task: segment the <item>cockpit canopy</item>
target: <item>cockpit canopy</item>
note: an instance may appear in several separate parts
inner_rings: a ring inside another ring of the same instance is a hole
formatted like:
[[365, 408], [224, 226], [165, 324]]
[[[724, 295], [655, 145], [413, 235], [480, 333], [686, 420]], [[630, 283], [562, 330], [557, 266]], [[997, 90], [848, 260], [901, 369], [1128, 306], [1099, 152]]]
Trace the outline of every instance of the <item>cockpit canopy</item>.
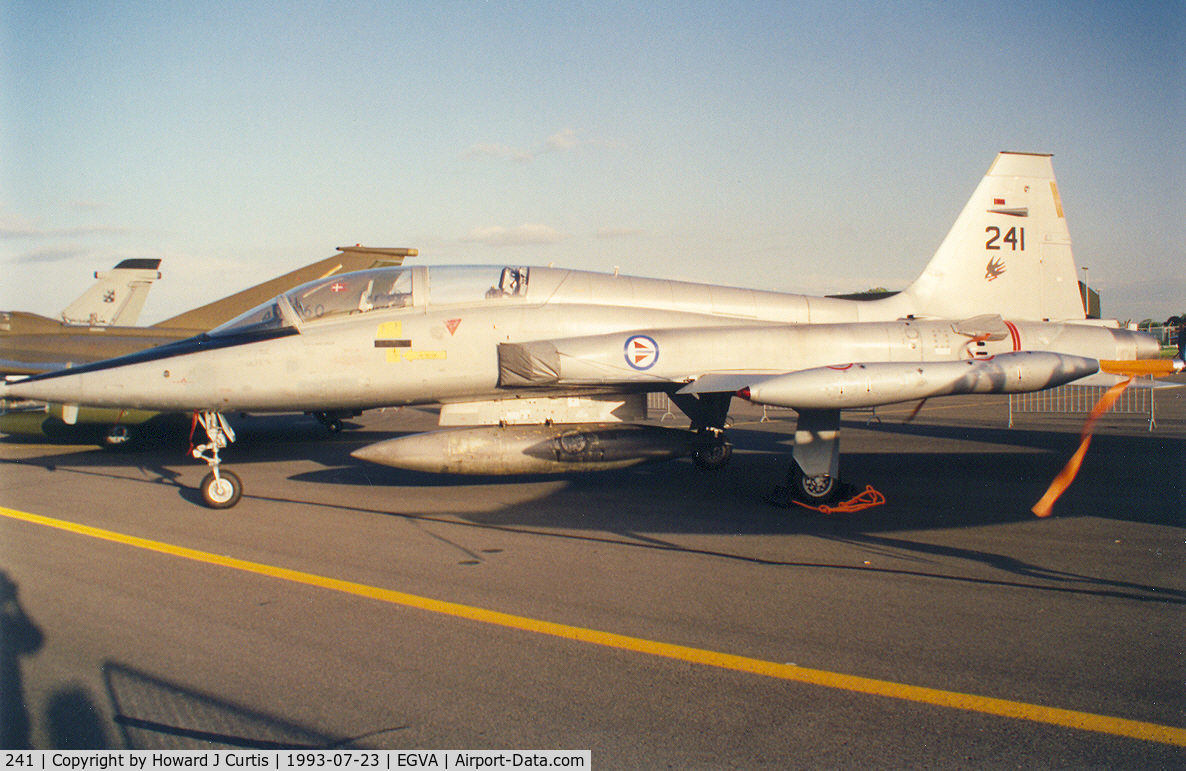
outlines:
[[529, 268], [523, 267], [479, 266], [426, 267], [385, 267], [337, 275], [315, 280], [292, 289], [212, 330], [209, 335], [247, 334], [303, 325], [353, 314], [418, 305], [468, 305], [523, 297], [527, 291]]

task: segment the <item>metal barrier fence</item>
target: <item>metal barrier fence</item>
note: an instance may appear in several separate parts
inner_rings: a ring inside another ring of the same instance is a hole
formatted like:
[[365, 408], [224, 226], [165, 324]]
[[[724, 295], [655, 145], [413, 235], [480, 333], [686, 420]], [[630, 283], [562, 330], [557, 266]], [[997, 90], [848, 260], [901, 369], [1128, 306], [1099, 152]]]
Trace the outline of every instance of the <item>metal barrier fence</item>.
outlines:
[[649, 418], [653, 413], [662, 410], [663, 412], [660, 418], [661, 422], [678, 417], [673, 404], [667, 394], [662, 392], [647, 392], [646, 399], [647, 417]]
[[[1014, 415], [1024, 413], [1088, 414], [1108, 389], [1104, 386], [1067, 385], [1055, 388], [1031, 393], [1011, 394], [1009, 398], [1009, 427], [1014, 427]], [[1154, 401], [1154, 381], [1150, 377], [1146, 388], [1142, 379], [1124, 391], [1109, 411], [1113, 414], [1136, 415], [1147, 415], [1150, 432], [1156, 427]]]
[[[672, 402], [666, 393], [658, 392], [648, 392], [646, 404], [648, 418], [661, 411], [660, 422], [678, 419], [684, 415]], [[761, 424], [772, 420], [783, 419], [795, 412], [793, 408], [762, 405]], [[882, 421], [878, 415], [875, 408], [845, 409], [847, 415], [856, 414], [866, 416], [866, 423], [870, 424]]]
[[[1037, 392], [1009, 395], [1008, 427], [1014, 427], [1015, 416], [1021, 414], [1089, 414], [1108, 388], [1102, 386], [1068, 385]], [[1156, 428], [1155, 411], [1154, 380], [1149, 377], [1147, 388], [1142, 381], [1135, 383], [1122, 394], [1109, 411], [1114, 414], [1131, 415], [1147, 415], [1150, 432]], [[682, 414], [677, 409], [666, 394], [661, 392], [649, 392], [646, 402], [648, 417], [662, 410], [659, 420], [678, 419]], [[783, 417], [777, 413], [793, 412], [790, 408], [763, 406], [762, 423]], [[881, 422], [875, 407], [858, 410], [845, 410], [846, 413], [866, 414], [868, 423]]]

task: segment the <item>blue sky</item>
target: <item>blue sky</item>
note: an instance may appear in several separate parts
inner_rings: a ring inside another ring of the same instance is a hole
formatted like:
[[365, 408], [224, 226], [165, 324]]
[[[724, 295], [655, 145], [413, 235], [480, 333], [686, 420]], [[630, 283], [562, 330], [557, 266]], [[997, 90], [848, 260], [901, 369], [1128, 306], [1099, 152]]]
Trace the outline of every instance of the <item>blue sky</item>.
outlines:
[[341, 243], [417, 247], [423, 264], [498, 263], [544, 264], [816, 293], [904, 286], [921, 270], [999, 149], [1052, 153], [1079, 265], [1086, 265], [1106, 315], [1137, 319], [1186, 311], [1186, 6], [1183, 2], [801, 3], [423, 2], [8, 2], [0, 9], [0, 308], [55, 314], [89, 284], [91, 272], [128, 257], [162, 257], [164, 277], [151, 292], [142, 321], [155, 321], [332, 253]]

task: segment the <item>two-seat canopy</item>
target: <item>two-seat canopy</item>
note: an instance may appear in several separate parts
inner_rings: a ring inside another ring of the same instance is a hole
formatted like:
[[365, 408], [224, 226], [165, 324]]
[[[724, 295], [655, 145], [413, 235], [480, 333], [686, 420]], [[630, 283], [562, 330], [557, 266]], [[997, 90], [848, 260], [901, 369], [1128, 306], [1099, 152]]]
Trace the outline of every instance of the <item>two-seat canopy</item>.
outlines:
[[299, 328], [304, 325], [338, 317], [380, 310], [416, 306], [477, 304], [526, 296], [529, 268], [496, 266], [448, 266], [430, 268], [384, 267], [321, 278], [296, 287], [252, 309], [211, 331], [210, 337], [249, 334], [290, 327]]

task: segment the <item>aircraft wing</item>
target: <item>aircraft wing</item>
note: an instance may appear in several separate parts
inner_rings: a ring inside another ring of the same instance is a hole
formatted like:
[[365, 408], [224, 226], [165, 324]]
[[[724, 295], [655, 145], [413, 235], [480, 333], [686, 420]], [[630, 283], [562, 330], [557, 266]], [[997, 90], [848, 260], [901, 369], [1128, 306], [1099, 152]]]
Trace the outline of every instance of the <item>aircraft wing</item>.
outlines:
[[770, 377], [769, 373], [749, 372], [742, 373], [709, 373], [696, 379], [679, 389], [676, 393], [692, 395], [711, 393], [735, 393], [756, 383]]
[[113, 358], [183, 338], [185, 334], [151, 334], [152, 328], [107, 327], [90, 333], [85, 329], [70, 335], [14, 335], [0, 339], [0, 375], [29, 375], [58, 370]]
[[382, 265], [401, 265], [405, 257], [418, 255], [417, 249], [356, 246], [338, 247], [338, 254], [302, 267], [252, 287], [162, 321], [154, 326], [160, 327], [179, 328], [207, 331], [294, 287], [309, 281], [341, 273], [363, 270]]

